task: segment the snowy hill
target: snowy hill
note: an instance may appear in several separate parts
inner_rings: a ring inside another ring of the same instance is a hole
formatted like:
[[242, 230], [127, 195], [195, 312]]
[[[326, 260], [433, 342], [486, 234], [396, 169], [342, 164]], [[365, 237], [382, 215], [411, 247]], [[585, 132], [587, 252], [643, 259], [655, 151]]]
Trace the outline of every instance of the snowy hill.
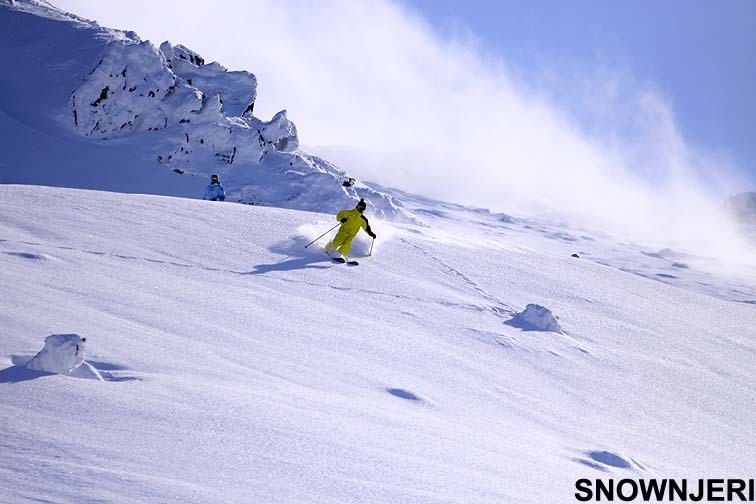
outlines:
[[[1, 484], [5, 502], [231, 503], [572, 502], [576, 478], [749, 477], [754, 472], [756, 313], [752, 304], [713, 298], [707, 288], [736, 299], [742, 287], [734, 280], [712, 276], [704, 283], [693, 265], [675, 270], [688, 289], [648, 279], [671, 265], [672, 250], [653, 255], [594, 236], [417, 198], [409, 204], [433, 221], [432, 227], [376, 224], [378, 248], [356, 268], [332, 264], [321, 251], [302, 246], [332, 224], [332, 216], [275, 208], [220, 204], [195, 200], [41, 187], [0, 185], [0, 361]], [[21, 367], [40, 349], [49, 334], [76, 334], [87, 339], [87, 361], [105, 380], [46, 374]], [[517, 314], [533, 302], [556, 313], [562, 332], [545, 332], [526, 325]], [[365, 255], [368, 241], [357, 242], [356, 254]], [[610, 266], [582, 259], [603, 256]], [[636, 274], [619, 269], [631, 264]]]
[[4, 50], [0, 68], [0, 128], [4, 154], [0, 166], [0, 183], [28, 183], [201, 198], [211, 173], [219, 173], [233, 202], [332, 212], [365, 197], [372, 211], [382, 217], [412, 220], [392, 197], [360, 183], [348, 188], [341, 185], [346, 173], [329, 162], [300, 150], [298, 131], [284, 109], [267, 122], [252, 115], [257, 95], [257, 79], [246, 71], [229, 71], [217, 62], [206, 63], [202, 57], [185, 47], [165, 42], [158, 47], [130, 32], [108, 29], [58, 9], [41, 0], [0, 0], [0, 45]]

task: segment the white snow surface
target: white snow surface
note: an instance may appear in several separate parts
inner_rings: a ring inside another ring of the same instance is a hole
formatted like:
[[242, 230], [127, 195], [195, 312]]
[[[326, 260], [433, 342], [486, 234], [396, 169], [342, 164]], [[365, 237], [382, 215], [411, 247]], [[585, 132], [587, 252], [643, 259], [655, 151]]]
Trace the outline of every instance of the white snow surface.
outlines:
[[[363, 257], [370, 243], [361, 235], [354, 245], [361, 266], [334, 265], [321, 250], [302, 247], [334, 223], [334, 216], [284, 209], [49, 187], [1, 185], [0, 194], [0, 480], [4, 502], [213, 503], [502, 503], [561, 503], [573, 501], [576, 478], [751, 477], [755, 468], [756, 382], [756, 306], [745, 301], [756, 299], [749, 271], [735, 279], [700, 269], [706, 262], [691, 259], [688, 268], [675, 268], [677, 279], [657, 278], [669, 261], [600, 236], [417, 198], [410, 202], [413, 212], [425, 210], [430, 226], [374, 224], [378, 238], [372, 257]], [[22, 367], [50, 333], [76, 333], [87, 339], [87, 363], [104, 381], [61, 375], [39, 375]], [[558, 312], [563, 333], [522, 329], [508, 323], [531, 302]]]

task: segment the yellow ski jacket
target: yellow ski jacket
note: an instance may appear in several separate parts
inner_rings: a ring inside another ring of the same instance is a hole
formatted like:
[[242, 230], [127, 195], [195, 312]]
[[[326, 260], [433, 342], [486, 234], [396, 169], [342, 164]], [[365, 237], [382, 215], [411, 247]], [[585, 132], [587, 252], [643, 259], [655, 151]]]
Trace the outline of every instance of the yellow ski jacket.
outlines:
[[347, 210], [342, 210], [337, 214], [336, 219], [340, 221], [345, 218], [348, 220], [342, 224], [339, 230], [339, 234], [343, 234], [349, 236], [354, 236], [358, 233], [360, 229], [364, 229], [368, 234], [372, 236], [372, 231], [370, 228], [367, 218], [356, 209], [351, 209]]

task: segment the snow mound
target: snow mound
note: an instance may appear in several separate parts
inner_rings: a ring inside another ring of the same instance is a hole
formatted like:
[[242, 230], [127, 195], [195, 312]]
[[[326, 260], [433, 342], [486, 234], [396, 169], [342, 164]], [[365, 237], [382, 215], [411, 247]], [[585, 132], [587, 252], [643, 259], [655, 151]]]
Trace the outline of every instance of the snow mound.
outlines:
[[76, 370], [84, 361], [85, 339], [76, 334], [54, 334], [46, 337], [44, 348], [33, 357], [26, 365], [27, 368], [44, 372], [66, 374], [70, 374]]
[[556, 316], [548, 308], [535, 304], [528, 304], [524, 311], [517, 313], [512, 320], [513, 323], [521, 326], [530, 327], [537, 330], [560, 333], [562, 330]]

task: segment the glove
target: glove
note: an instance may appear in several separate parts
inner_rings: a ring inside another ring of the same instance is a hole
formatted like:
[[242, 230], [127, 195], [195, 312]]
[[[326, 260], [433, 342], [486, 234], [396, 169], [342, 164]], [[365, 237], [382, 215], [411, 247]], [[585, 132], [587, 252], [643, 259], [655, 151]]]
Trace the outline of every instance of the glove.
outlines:
[[376, 237], [378, 236], [374, 233], [372, 232], [368, 234], [370, 235], [368, 236], [370, 236], [374, 239], [378, 238]]
[[347, 222], [348, 220], [348, 218], [342, 218], [340, 221], [342, 224]]

